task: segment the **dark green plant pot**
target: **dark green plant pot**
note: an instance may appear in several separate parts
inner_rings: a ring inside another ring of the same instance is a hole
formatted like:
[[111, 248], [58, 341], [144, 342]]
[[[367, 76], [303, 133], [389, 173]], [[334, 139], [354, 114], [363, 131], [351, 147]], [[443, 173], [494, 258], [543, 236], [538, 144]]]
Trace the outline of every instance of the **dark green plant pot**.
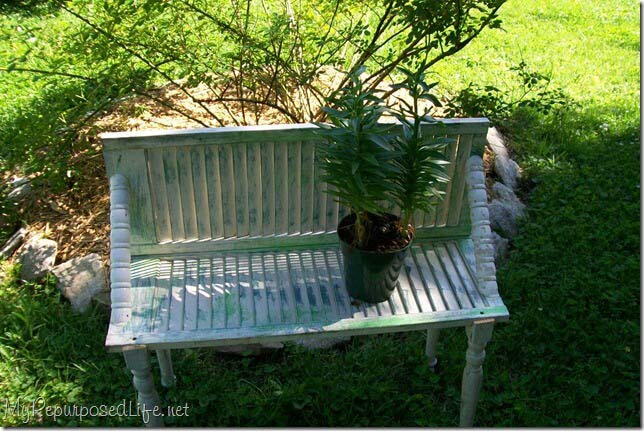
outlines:
[[350, 296], [359, 300], [370, 303], [384, 302], [390, 297], [396, 286], [401, 267], [411, 245], [411, 241], [404, 248], [394, 251], [384, 253], [360, 250], [340, 239], [341, 249], [344, 259], [344, 274], [346, 287]]

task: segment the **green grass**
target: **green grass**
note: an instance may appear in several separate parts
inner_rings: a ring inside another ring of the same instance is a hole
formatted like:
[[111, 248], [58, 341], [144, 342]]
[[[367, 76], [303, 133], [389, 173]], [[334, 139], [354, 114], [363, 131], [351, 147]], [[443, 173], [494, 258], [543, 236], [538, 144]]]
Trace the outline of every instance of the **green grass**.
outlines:
[[[0, 67], [5, 68], [11, 64], [12, 60], [19, 59], [27, 54], [36, 59], [30, 66], [38, 67], [50, 56], [60, 49], [64, 34], [70, 26], [72, 22], [61, 18], [54, 8], [45, 2], [14, 2], [8, 1], [0, 5], [0, 12], [3, 16], [0, 20]], [[24, 73], [10, 73], [0, 72], [0, 105], [4, 114], [7, 107], [14, 106], [27, 102], [39, 94], [45, 85], [41, 75]], [[19, 62], [16, 66], [23, 66]]]
[[[503, 125], [508, 127], [512, 147], [526, 171], [523, 194], [528, 206], [528, 218], [522, 225], [508, 262], [498, 272], [500, 291], [511, 313], [511, 322], [496, 326], [485, 365], [485, 379], [475, 423], [481, 426], [640, 426], [640, 188], [638, 8], [618, 0], [595, 3], [573, 1], [521, 2], [514, 0], [502, 7], [505, 31], [489, 31], [438, 69], [443, 88], [454, 94], [469, 82], [506, 88], [513, 81], [509, 68], [523, 60], [535, 71], [552, 74], [551, 85], [563, 88], [575, 105], [566, 111], [546, 115], [517, 110]], [[311, 353], [293, 347], [259, 358], [226, 357], [203, 348], [174, 353], [178, 386], [160, 391], [164, 404], [190, 406], [188, 417], [167, 419], [168, 424], [184, 426], [305, 425], [326, 426], [451, 426], [458, 422], [460, 372], [464, 364], [465, 337], [462, 330], [445, 330], [439, 343], [441, 374], [431, 375], [423, 359], [423, 333], [359, 337], [337, 348]], [[122, 358], [102, 349], [109, 314], [97, 307], [84, 316], [72, 315], [52, 283], [18, 285], [14, 271], [5, 268], [6, 279], [0, 288], [0, 416], [4, 416], [4, 399], [33, 401], [42, 396], [49, 404], [114, 404], [135, 398]], [[138, 425], [138, 418], [85, 419], [82, 425]], [[28, 90], [7, 80], [3, 111]], [[22, 417], [0, 418], [3, 424], [20, 424]], [[58, 425], [76, 425], [72, 418], [60, 418]], [[33, 104], [33, 113], [44, 107]], [[159, 370], [153, 357], [157, 382]]]
[[552, 84], [563, 88], [577, 101], [586, 103], [592, 101], [602, 103], [613, 100], [618, 100], [632, 108], [639, 107], [639, 45], [639, 9], [636, 4], [617, 1], [595, 2], [545, 0], [537, 2], [510, 0], [499, 10], [503, 21], [502, 30], [485, 30], [483, 36], [477, 39], [455, 56], [449, 58], [435, 69], [441, 83], [450, 89], [457, 89], [472, 81], [482, 85], [510, 83], [508, 68], [524, 60], [533, 68], [543, 73], [552, 73]]

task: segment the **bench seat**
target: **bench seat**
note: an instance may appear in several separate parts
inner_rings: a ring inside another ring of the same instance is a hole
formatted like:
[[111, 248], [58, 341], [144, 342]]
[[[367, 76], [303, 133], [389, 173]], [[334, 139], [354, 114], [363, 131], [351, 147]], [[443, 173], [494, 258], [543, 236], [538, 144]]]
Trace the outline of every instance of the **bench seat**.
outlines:
[[508, 311], [502, 303], [491, 303], [477, 288], [472, 240], [466, 239], [416, 242], [406, 259], [396, 290], [387, 302], [376, 304], [352, 302], [345, 290], [342, 271], [342, 255], [336, 245], [289, 250], [201, 253], [178, 257], [135, 257], [132, 262], [132, 319], [121, 328], [110, 328], [106, 346], [114, 351], [123, 346], [138, 344], [154, 348], [170, 348], [253, 343], [261, 339], [266, 342], [286, 340], [308, 334], [332, 335], [341, 332], [346, 335], [404, 331], [434, 327], [461, 326], [467, 322], [490, 317], [500, 321], [508, 317]]

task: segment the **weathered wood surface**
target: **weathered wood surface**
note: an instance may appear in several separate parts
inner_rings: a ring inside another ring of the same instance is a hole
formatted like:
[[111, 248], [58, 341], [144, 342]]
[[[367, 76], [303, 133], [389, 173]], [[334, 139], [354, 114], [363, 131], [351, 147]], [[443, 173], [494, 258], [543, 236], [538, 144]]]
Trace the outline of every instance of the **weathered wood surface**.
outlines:
[[437, 355], [437, 346], [439, 339], [440, 333], [440, 329], [432, 328], [427, 330], [426, 341], [425, 355], [427, 356], [429, 366], [435, 373], [438, 362]]
[[[326, 185], [320, 178], [320, 171], [316, 165], [317, 146], [325, 144], [312, 125], [205, 129], [164, 133], [102, 134], [108, 176], [119, 173], [127, 177], [130, 185], [131, 204], [132, 250], [134, 254], [180, 252], [175, 248], [165, 249], [156, 245], [198, 243], [203, 247], [217, 247], [216, 242], [246, 238], [262, 239], [274, 245], [287, 242], [293, 237], [334, 232], [338, 221], [348, 212], [325, 193]], [[460, 215], [467, 204], [464, 196], [466, 163], [476, 135], [486, 131], [486, 119], [473, 119], [466, 121], [445, 121], [445, 126], [427, 125], [426, 137], [437, 135], [454, 138], [445, 151], [452, 164], [448, 167], [453, 180], [441, 186], [446, 193], [443, 200], [428, 213], [417, 212], [415, 219], [419, 232], [426, 229], [437, 231], [443, 228], [469, 228], [469, 219]]]
[[[155, 255], [160, 257], [165, 256], [175, 256], [185, 254], [209, 252], [240, 251], [251, 251], [272, 250], [278, 248], [288, 249], [309, 248], [338, 244], [338, 239], [336, 231], [301, 235], [287, 235], [264, 237], [227, 238], [223, 240], [191, 240], [171, 241], [160, 244], [131, 244], [132, 255], [139, 256]], [[445, 238], [451, 239], [458, 238], [469, 238], [470, 226], [455, 226], [453, 227], [433, 228], [421, 229], [416, 236], [416, 240], [439, 240]]]
[[158, 359], [161, 376], [161, 385], [167, 388], [173, 386], [176, 382], [176, 377], [174, 373], [171, 358], [171, 351], [168, 349], [160, 349], [155, 351]]
[[[142, 413], [142, 418], [146, 427], [159, 427], [163, 426], [158, 393], [156, 392], [148, 352], [146, 348], [131, 348], [123, 352], [126, 364], [132, 374], [133, 384], [137, 393], [138, 404], [141, 411], [146, 413]], [[158, 414], [150, 414], [155, 411]]]
[[121, 332], [130, 322], [132, 310], [131, 281], [130, 264], [131, 266], [130, 242], [129, 204], [128, 181], [122, 174], [114, 174], [110, 179], [110, 223], [111, 227], [110, 240], [110, 255], [111, 313], [110, 324], [108, 334], [114, 332]]
[[486, 355], [485, 348], [491, 338], [494, 324], [494, 319], [487, 319], [476, 322], [466, 327], [466, 333], [468, 340], [468, 345], [466, 353], [466, 364], [463, 374], [461, 393], [460, 419], [459, 424], [462, 427], [472, 427], [476, 408], [478, 401], [483, 378], [483, 371], [482, 366]]
[[239, 252], [212, 253], [178, 258], [134, 258], [132, 265], [132, 289], [134, 301], [131, 324], [113, 337], [108, 337], [108, 346], [157, 342], [188, 342], [202, 330], [210, 336], [218, 329], [217, 342], [235, 339], [239, 342], [248, 342], [259, 334], [269, 336], [273, 331], [282, 335], [345, 330], [357, 333], [366, 328], [370, 331], [399, 325], [410, 326], [433, 323], [438, 312], [443, 319], [450, 320], [450, 314], [459, 319], [477, 319], [490, 315], [502, 319], [508, 314], [504, 306], [486, 304], [477, 288], [476, 271], [455, 240], [415, 244], [404, 264], [399, 284], [388, 302], [377, 304], [361, 304], [356, 307], [344, 288], [341, 254], [337, 246], [289, 251]]
[[[146, 148], [179, 145], [186, 146], [205, 145], [224, 142], [229, 143], [243, 143], [263, 141], [282, 142], [289, 142], [295, 140], [301, 140], [303, 136], [309, 136], [310, 132], [316, 130], [317, 126], [310, 124], [284, 124], [280, 125], [268, 125], [212, 128], [201, 128], [181, 130], [162, 130], [102, 133], [100, 137], [108, 150], [121, 149]], [[427, 134], [437, 130], [441, 133], [449, 134], [460, 133], [486, 135], [489, 122], [488, 118], [461, 118], [459, 119], [444, 119], [440, 121], [443, 125], [429, 124], [423, 124], [423, 132]]]
[[135, 149], [114, 153], [106, 152], [105, 155], [108, 178], [118, 174], [126, 178], [129, 199], [128, 215], [131, 228], [131, 243], [135, 244], [147, 242], [152, 238], [156, 238], [154, 215], [151, 204], [151, 196], [146, 157], [144, 150], [140, 149]]

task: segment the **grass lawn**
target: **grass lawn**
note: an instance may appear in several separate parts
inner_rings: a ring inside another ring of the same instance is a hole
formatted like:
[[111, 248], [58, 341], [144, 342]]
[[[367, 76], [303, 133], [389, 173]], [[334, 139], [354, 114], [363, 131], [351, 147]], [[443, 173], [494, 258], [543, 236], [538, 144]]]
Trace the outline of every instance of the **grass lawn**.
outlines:
[[[435, 69], [443, 90], [453, 94], [471, 82], [511, 89], [516, 76], [508, 69], [523, 60], [531, 69], [551, 75], [551, 86], [563, 88], [573, 102], [569, 110], [551, 115], [518, 110], [502, 124], [510, 135], [512, 148], [526, 173], [523, 194], [529, 209], [508, 261], [498, 272], [499, 289], [511, 313], [511, 322], [497, 325], [486, 357], [484, 382], [475, 423], [480, 426], [640, 426], [640, 218], [639, 25], [637, 5], [617, 0], [591, 3], [572, 0], [532, 2], [510, 1], [501, 8], [505, 31], [487, 31], [471, 45]], [[228, 357], [202, 348], [173, 353], [178, 386], [160, 391], [165, 405], [189, 405], [189, 416], [165, 420], [171, 426], [452, 426], [458, 422], [460, 377], [464, 364], [465, 336], [462, 330], [444, 330], [439, 345], [441, 372], [434, 376], [425, 364], [423, 333], [361, 337], [326, 351], [308, 352], [294, 346], [257, 358]], [[88, 315], [73, 316], [52, 282], [18, 285], [15, 268], [5, 262], [0, 270], [0, 425], [51, 425], [138, 426], [139, 417], [59, 419], [6, 415], [6, 400], [53, 404], [114, 405], [135, 397], [122, 356], [105, 353], [103, 346], [109, 314], [97, 306]], [[20, 75], [0, 73], [0, 124], [15, 124], [17, 110], [45, 89]], [[42, 17], [25, 18], [14, 13], [0, 16], [3, 25], [33, 24]], [[0, 41], [0, 60], [8, 58], [9, 39]], [[63, 24], [54, 16], [43, 31]]]

